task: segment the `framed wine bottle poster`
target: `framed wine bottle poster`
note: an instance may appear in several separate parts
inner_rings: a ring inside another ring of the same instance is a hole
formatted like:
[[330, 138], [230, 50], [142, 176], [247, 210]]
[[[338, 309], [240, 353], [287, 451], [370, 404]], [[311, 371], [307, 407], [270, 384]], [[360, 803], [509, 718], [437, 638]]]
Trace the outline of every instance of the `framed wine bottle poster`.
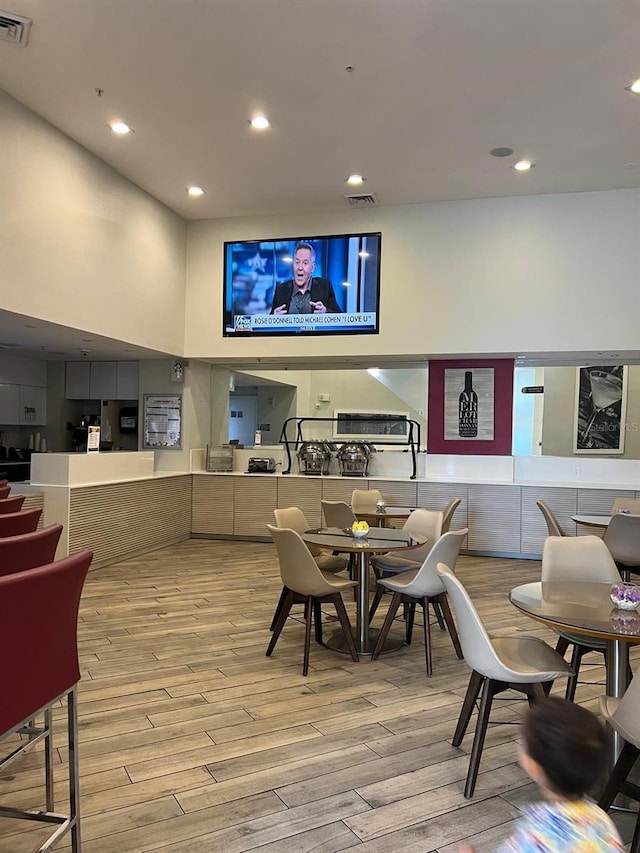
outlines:
[[511, 455], [512, 437], [513, 359], [487, 359], [465, 360], [429, 361], [427, 444], [428, 453], [467, 455]]

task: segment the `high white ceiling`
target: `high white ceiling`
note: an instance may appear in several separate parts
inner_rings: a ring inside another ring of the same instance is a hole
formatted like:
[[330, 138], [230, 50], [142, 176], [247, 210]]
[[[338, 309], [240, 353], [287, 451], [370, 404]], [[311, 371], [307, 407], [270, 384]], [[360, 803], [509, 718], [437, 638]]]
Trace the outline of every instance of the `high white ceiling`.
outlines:
[[[383, 205], [450, 199], [634, 187], [640, 185], [640, 97], [630, 95], [623, 87], [640, 76], [640, 6], [637, 0], [2, 0], [3, 11], [34, 19], [28, 47], [0, 43], [0, 84], [10, 93], [187, 219], [343, 208], [346, 175], [360, 171], [367, 179], [361, 191], [374, 193]], [[124, 138], [113, 136], [106, 124], [117, 117], [130, 123], [136, 132]], [[264, 110], [273, 127], [262, 134], [251, 129], [247, 119]], [[528, 157], [538, 165], [527, 175], [510, 169], [517, 157]], [[509, 145], [516, 154], [507, 160], [490, 157], [489, 149]], [[189, 200], [184, 189], [195, 182], [208, 191], [200, 200]]]

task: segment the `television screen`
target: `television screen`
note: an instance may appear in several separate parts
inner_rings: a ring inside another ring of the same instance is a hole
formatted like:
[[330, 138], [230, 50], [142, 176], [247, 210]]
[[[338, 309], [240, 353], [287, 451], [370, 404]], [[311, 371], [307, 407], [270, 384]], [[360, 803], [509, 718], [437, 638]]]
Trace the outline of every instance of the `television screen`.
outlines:
[[311, 334], [315, 335], [377, 333], [379, 329], [379, 295], [381, 236], [379, 232], [331, 236], [290, 238], [225, 243], [224, 294], [224, 322], [223, 335], [228, 336]]

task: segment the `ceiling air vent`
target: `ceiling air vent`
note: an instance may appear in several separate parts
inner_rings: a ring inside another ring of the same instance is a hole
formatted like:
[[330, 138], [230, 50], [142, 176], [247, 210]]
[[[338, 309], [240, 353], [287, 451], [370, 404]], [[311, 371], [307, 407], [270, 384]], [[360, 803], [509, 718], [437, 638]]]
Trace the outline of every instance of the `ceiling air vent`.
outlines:
[[377, 199], [375, 195], [370, 193], [362, 194], [345, 195], [344, 197], [350, 206], [355, 207], [365, 207], [372, 206], [377, 204]]
[[25, 47], [28, 42], [32, 20], [18, 15], [0, 11], [0, 41], [4, 41], [12, 43], [19, 46]]
[[17, 348], [21, 345], [16, 343], [0, 342], [0, 349], [6, 349]]

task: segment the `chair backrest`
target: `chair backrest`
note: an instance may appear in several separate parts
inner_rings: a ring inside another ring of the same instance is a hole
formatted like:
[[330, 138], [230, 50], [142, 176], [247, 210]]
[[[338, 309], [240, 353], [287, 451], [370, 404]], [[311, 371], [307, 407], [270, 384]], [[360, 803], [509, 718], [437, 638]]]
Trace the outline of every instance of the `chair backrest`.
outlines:
[[620, 733], [625, 740], [640, 748], [640, 673], [637, 672], [620, 701], [616, 709], [608, 721], [614, 729]]
[[[298, 507], [287, 507], [274, 509], [275, 522], [277, 527], [292, 529], [301, 535], [311, 528], [303, 512]], [[311, 545], [306, 545], [313, 556], [318, 556], [323, 553], [323, 549], [319, 546]]]
[[378, 500], [383, 500], [381, 492], [376, 489], [353, 489], [351, 499], [351, 508], [354, 514], [363, 513], [372, 513], [376, 512], [376, 505]]
[[443, 534], [449, 531], [453, 516], [461, 502], [461, 498], [456, 497], [451, 499], [444, 508], [443, 513], [443, 519], [441, 533]]
[[11, 487], [6, 483], [8, 482], [4, 481], [4, 485], [0, 485], [0, 500], [7, 499], [11, 491]]
[[619, 497], [615, 499], [611, 509], [611, 515], [614, 515], [619, 512], [623, 511], [627, 514], [633, 514], [640, 515], [640, 499], [628, 498]]
[[620, 514], [613, 515], [604, 535], [603, 540], [616, 563], [625, 566], [635, 567], [640, 566], [640, 516]]
[[560, 526], [553, 512], [547, 504], [543, 500], [538, 500], [536, 503], [542, 514], [547, 525], [549, 536], [553, 536], [560, 537], [565, 535]]
[[11, 537], [35, 531], [38, 525], [42, 512], [41, 507], [22, 511], [4, 515], [0, 514], [0, 538]]
[[598, 536], [588, 536], [567, 537], [549, 536], [544, 543], [541, 581], [554, 581], [575, 580], [613, 583], [620, 580], [620, 575], [615, 563], [606, 545]]
[[417, 562], [422, 562], [426, 559], [434, 545], [440, 538], [442, 530], [443, 512], [424, 509], [417, 509], [410, 514], [403, 526], [403, 530], [416, 540], [427, 540], [423, 545], [412, 549], [401, 556]]
[[351, 508], [345, 502], [339, 501], [335, 501], [321, 500], [321, 504], [326, 526], [331, 527], [345, 528], [350, 527], [357, 520]]
[[320, 596], [329, 594], [336, 591], [324, 578], [306, 544], [295, 530], [267, 525], [276, 547], [278, 554], [283, 585], [293, 591], [306, 596]]
[[442, 563], [454, 571], [464, 537], [468, 534], [468, 528], [445, 533], [435, 542], [413, 581], [404, 590], [407, 594], [417, 597], [434, 596], [446, 591], [437, 570], [438, 563]]
[[20, 511], [27, 495], [16, 495], [16, 496], [0, 499], [0, 514], [7, 514], [16, 513]]
[[437, 571], [444, 585], [456, 617], [457, 626], [464, 659], [471, 668], [483, 676], [504, 680], [504, 667], [494, 649], [490, 638], [466, 590], [462, 584], [455, 576], [449, 567], [442, 563], [437, 563]]
[[3, 695], [0, 705], [0, 735], [8, 732], [48, 703], [74, 686], [80, 678], [77, 645], [77, 625], [79, 604], [83, 586], [93, 555], [91, 551], [82, 551], [60, 561], [26, 571], [0, 577], [0, 647], [3, 651], [0, 667]]
[[8, 480], [6, 479], [0, 479], [0, 488], [4, 488], [8, 486], [9, 484]]
[[34, 532], [0, 539], [0, 576], [33, 568], [46, 565], [54, 561], [56, 549], [63, 529], [62, 525], [55, 524]]

